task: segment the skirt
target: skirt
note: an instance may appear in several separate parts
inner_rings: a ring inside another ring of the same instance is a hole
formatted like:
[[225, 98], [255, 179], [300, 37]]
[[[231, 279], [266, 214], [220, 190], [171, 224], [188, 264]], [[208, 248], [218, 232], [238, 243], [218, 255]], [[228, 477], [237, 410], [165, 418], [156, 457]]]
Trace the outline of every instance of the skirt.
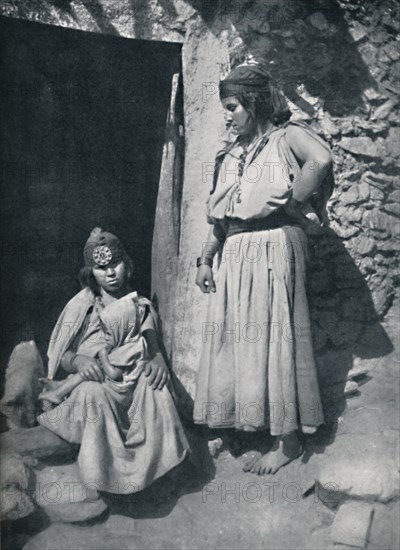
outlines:
[[272, 435], [284, 435], [296, 430], [302, 425], [316, 427], [324, 422], [313, 350], [309, 313], [305, 286], [306, 254], [307, 241], [303, 231], [300, 227], [285, 226], [275, 229], [238, 233], [227, 238], [222, 251], [218, 270], [215, 276], [216, 292], [210, 295], [206, 322], [202, 323], [202, 349], [197, 379], [194, 409], [194, 422], [216, 428], [233, 428], [249, 431], [269, 429]]
[[162, 390], [152, 390], [144, 376], [140, 376], [135, 387], [123, 392], [117, 391], [110, 384], [93, 381], [84, 381], [75, 388], [64, 402], [39, 416], [38, 422], [70, 443], [80, 444], [78, 459], [81, 481], [86, 485], [90, 485], [98, 490], [119, 494], [129, 494], [142, 490], [183, 461], [189, 449], [189, 445], [168, 387], [164, 386]]

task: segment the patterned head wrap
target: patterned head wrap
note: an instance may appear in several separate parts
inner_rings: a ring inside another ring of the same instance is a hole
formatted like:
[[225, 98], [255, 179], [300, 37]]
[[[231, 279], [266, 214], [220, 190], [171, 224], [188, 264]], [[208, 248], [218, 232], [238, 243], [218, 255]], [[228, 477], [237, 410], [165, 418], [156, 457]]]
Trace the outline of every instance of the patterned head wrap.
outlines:
[[100, 228], [96, 227], [92, 231], [85, 245], [83, 253], [85, 266], [90, 267], [101, 267], [109, 265], [111, 263], [115, 264], [128, 258], [128, 257], [122, 245], [119, 240], [114, 234], [104, 231]]

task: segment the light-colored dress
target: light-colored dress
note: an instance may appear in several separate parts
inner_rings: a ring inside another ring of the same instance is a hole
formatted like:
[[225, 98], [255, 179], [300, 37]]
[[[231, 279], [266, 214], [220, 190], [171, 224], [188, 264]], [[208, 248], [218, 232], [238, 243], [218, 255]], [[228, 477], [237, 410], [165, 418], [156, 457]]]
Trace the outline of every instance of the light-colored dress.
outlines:
[[[154, 390], [148, 385], [146, 377], [139, 375], [129, 387], [119, 388], [108, 382], [84, 381], [75, 388], [67, 399], [53, 409], [38, 416], [38, 422], [69, 442], [80, 444], [78, 460], [82, 482], [103, 491], [121, 494], [127, 494], [141, 490], [179, 464], [186, 456], [189, 446], [169, 389], [166, 385], [162, 390]], [[108, 308], [113, 309], [113, 320], [117, 305], [116, 301], [105, 307], [96, 296], [87, 288], [77, 294], [67, 305], [60, 316], [52, 335], [49, 347], [49, 376], [54, 376], [64, 352], [71, 349], [80, 354], [94, 357], [106, 344], [105, 333], [100, 322], [100, 314], [106, 318]], [[150, 300], [136, 295], [136, 304], [140, 323], [133, 323], [132, 341], [114, 350], [113, 361], [125, 364], [129, 357], [134, 360], [138, 357], [138, 350], [142, 346], [140, 330], [145, 320], [156, 328], [156, 314]]]
[[[287, 124], [271, 132], [257, 156], [248, 153], [242, 177], [239, 182], [238, 169], [242, 148], [236, 145], [225, 156], [221, 165], [216, 186], [207, 203], [207, 220], [219, 228], [218, 232], [226, 235], [215, 276], [216, 292], [210, 294], [207, 319], [203, 326], [203, 344], [197, 379], [194, 413], [194, 422], [216, 428], [227, 427], [250, 431], [269, 428], [272, 435], [284, 435], [297, 429], [302, 425], [317, 426], [324, 422], [314, 357], [305, 285], [307, 241], [303, 230], [291, 222], [281, 208], [290, 197], [293, 183], [300, 173], [300, 168], [286, 141]], [[312, 131], [307, 130], [314, 138], [323, 143]]]

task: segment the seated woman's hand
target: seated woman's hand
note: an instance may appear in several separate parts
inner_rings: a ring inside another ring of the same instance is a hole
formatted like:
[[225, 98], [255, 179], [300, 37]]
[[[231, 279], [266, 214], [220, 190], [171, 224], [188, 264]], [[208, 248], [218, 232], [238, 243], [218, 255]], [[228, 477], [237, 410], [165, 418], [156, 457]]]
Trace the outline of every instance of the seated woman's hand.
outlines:
[[158, 353], [153, 359], [146, 363], [144, 370], [144, 374], [147, 378], [147, 384], [154, 389], [161, 389], [169, 382], [170, 376], [169, 371], [162, 356]]
[[200, 265], [197, 270], [196, 283], [200, 288], [203, 293], [210, 293], [210, 291], [215, 292], [216, 288], [213, 276], [212, 268], [207, 265]]
[[78, 372], [84, 380], [92, 380], [102, 382], [104, 378], [104, 374], [96, 359], [92, 357], [84, 355], [77, 354], [74, 359], [73, 363], [76, 368]]

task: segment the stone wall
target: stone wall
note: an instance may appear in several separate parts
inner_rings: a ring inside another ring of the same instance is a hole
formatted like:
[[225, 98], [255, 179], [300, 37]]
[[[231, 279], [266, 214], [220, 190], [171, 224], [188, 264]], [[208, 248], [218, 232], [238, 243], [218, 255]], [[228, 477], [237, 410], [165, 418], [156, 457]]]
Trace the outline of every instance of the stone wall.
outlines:
[[134, 38], [183, 42], [184, 113], [186, 149], [181, 215], [181, 230], [178, 275], [175, 296], [175, 318], [163, 319], [164, 324], [173, 323], [172, 352], [174, 369], [188, 392], [193, 395], [195, 373], [200, 351], [207, 301], [194, 284], [195, 262], [207, 233], [204, 215], [204, 205], [211, 183], [208, 173], [210, 164], [225, 135], [223, 116], [217, 93], [217, 83], [232, 66], [250, 56], [265, 59], [269, 64], [271, 72], [290, 100], [294, 117], [306, 120], [331, 145], [335, 160], [336, 188], [329, 204], [330, 229], [311, 245], [309, 286], [316, 347], [321, 358], [327, 350], [345, 350], [349, 368], [354, 356], [364, 357], [385, 352], [385, 340], [375, 320], [384, 316], [391, 304], [398, 281], [399, 185], [398, 170], [400, 151], [396, 92], [400, 67], [398, 4], [393, 0], [348, 1], [256, 0], [217, 1], [179, 0], [36, 2], [6, 0], [0, 9], [4, 15], [85, 30]]

